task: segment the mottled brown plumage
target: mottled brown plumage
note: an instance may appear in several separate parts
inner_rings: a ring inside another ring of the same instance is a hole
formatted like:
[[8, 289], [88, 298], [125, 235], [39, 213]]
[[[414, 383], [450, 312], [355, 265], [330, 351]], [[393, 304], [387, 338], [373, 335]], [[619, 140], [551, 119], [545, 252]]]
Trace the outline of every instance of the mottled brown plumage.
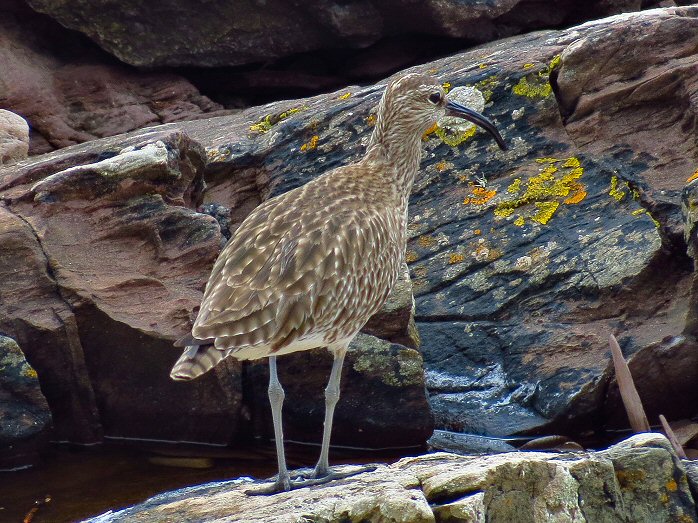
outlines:
[[[341, 361], [350, 342], [368, 320], [383, 304], [397, 278], [405, 249], [408, 199], [420, 160], [422, 134], [448, 111], [459, 114], [493, 131], [493, 125], [476, 113], [447, 101], [440, 83], [434, 78], [412, 73], [394, 81], [387, 87], [378, 109], [376, 125], [364, 156], [359, 162], [335, 169], [296, 189], [262, 203], [242, 223], [215, 263], [191, 335], [180, 341], [187, 348], [170, 373], [174, 379], [190, 379], [204, 373], [228, 355], [244, 361], [326, 346]], [[334, 367], [330, 384], [338, 390], [339, 373]], [[323, 452], [329, 441], [328, 434], [323, 440]], [[277, 362], [272, 357], [274, 376]]]

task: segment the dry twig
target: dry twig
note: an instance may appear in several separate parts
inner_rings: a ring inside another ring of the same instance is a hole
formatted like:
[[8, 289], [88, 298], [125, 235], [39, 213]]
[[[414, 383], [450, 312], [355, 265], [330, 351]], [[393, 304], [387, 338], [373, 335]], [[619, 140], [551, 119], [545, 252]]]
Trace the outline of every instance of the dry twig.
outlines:
[[622, 353], [615, 336], [611, 334], [609, 340], [615, 371], [617, 381], [621, 397], [629, 419], [631, 427], [636, 433], [643, 432], [650, 432], [650, 427], [646, 415], [626, 361]]
[[682, 459], [688, 459], [681, 445], [666, 419], [663, 415], [659, 414], [659, 418], [662, 425], [665, 433], [678, 457]]

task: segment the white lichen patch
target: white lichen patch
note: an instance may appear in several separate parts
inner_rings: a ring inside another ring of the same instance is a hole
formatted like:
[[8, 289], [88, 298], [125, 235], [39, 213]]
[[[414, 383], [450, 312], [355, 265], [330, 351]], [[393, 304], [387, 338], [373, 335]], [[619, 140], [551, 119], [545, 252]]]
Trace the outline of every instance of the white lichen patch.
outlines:
[[[462, 105], [479, 112], [483, 111], [485, 107], [485, 100], [484, 96], [480, 90], [471, 86], [460, 86], [452, 89], [448, 94], [448, 99]], [[448, 116], [445, 116], [438, 121], [439, 127], [443, 128], [454, 134], [464, 133], [472, 130], [475, 126], [471, 123], [461, 118]]]

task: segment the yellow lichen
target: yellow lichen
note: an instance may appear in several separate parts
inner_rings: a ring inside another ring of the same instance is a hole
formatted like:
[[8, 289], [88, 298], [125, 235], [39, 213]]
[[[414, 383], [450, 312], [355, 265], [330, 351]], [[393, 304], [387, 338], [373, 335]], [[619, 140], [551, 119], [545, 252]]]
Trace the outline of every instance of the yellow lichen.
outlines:
[[26, 364], [21, 372], [22, 376], [34, 379], [38, 379], [38, 375], [36, 371], [31, 367], [27, 365]]
[[464, 200], [464, 205], [484, 205], [496, 195], [497, 191], [493, 189], [489, 189], [478, 186], [473, 185], [471, 188], [472, 196], [466, 197]]
[[341, 100], [345, 100], [351, 97], [352, 95], [352, 93], [351, 92], [347, 92], [339, 96], [338, 97], [337, 99]]
[[438, 172], [442, 172], [448, 168], [448, 166], [447, 162], [443, 161], [440, 161], [435, 164], [435, 168]]
[[[552, 87], [549, 81], [550, 74], [553, 69], [559, 65], [561, 59], [559, 55], [555, 55], [547, 66], [537, 72], [533, 72], [520, 78], [519, 82], [513, 87], [512, 92], [517, 95], [534, 99], [537, 98], [548, 98], [552, 93]], [[528, 64], [524, 64], [524, 69], [532, 69], [536, 64]]]
[[419, 237], [418, 242], [421, 247], [426, 248], [430, 248], [436, 246], [437, 242], [436, 239], [431, 236], [425, 235], [423, 235]]
[[456, 132], [437, 126], [435, 132], [438, 137], [445, 143], [450, 146], [455, 147], [459, 145], [476, 134], [477, 130], [475, 126], [471, 125], [461, 132]]
[[551, 71], [557, 67], [561, 62], [561, 55], [557, 53], [551, 60], [548, 67], [549, 71]]
[[671, 480], [667, 482], [666, 486], [667, 490], [672, 491], [670, 492], [675, 492], [678, 488], [677, 482], [675, 480], [671, 479]]
[[531, 98], [546, 98], [552, 94], [552, 88], [546, 78], [544, 82], [542, 79], [536, 79], [533, 75], [532, 78], [522, 77], [512, 90], [514, 94]]
[[490, 101], [493, 94], [494, 88], [498, 86], [500, 82], [496, 75], [491, 75], [484, 79], [474, 84], [474, 85], [482, 94], [484, 98], [486, 103]]
[[689, 183], [697, 179], [698, 179], [698, 168], [686, 181], [686, 183]]
[[478, 67], [481, 69], [484, 69], [488, 67], [488, 64], [484, 63], [480, 63]]
[[444, 82], [442, 85], [443, 88], [446, 93], [447, 93], [450, 91], [451, 87], [451, 83], [447, 82]]
[[559, 202], [555, 201], [546, 201], [542, 202], [535, 202], [535, 205], [538, 210], [532, 217], [531, 215], [531, 220], [535, 221], [542, 224], [547, 224], [554, 214], [559, 206]]
[[646, 214], [657, 228], [661, 226], [660, 222], [654, 218], [648, 210], [644, 208], [640, 208], [631, 212], [632, 217], [633, 216], [638, 216]]
[[449, 259], [448, 263], [451, 264], [455, 264], [463, 262], [465, 260], [465, 256], [463, 254], [457, 253], [452, 253], [449, 255]]
[[367, 116], [365, 120], [366, 124], [371, 127], [375, 126], [377, 120], [377, 116], [375, 114], [371, 114]]
[[406, 252], [405, 256], [405, 260], [407, 263], [411, 263], [417, 260], [418, 256], [417, 252], [413, 250], [410, 250]]
[[319, 140], [319, 136], [314, 134], [308, 142], [302, 145], [300, 149], [303, 152], [305, 152], [316, 149]]
[[250, 126], [251, 131], [263, 134], [267, 132], [276, 124], [305, 109], [307, 107], [296, 107], [277, 114], [269, 114], [264, 117], [258, 122]]
[[[527, 219], [543, 224], [547, 224], [561, 204], [571, 205], [579, 203], [587, 197], [586, 186], [578, 180], [583, 176], [584, 171], [578, 158], [572, 157], [562, 160], [549, 157], [536, 159], [537, 164], [542, 164], [537, 175], [531, 177], [524, 183], [521, 178], [514, 179], [505, 192], [515, 197], [498, 202], [493, 213], [500, 218], [507, 218], [517, 213], [514, 224], [522, 227]], [[525, 207], [533, 203], [534, 209]]]
[[521, 180], [520, 178], [516, 178], [509, 186], [507, 189], [508, 194], [509, 193], [516, 193], [520, 191], [521, 187]]
[[631, 212], [631, 215], [636, 216], [643, 214], [647, 212], [646, 209], [642, 208], [640, 208]]
[[[610, 187], [608, 194], [615, 199], [620, 202], [626, 196], [626, 192], [620, 189], [619, 188], [619, 180], [617, 176], [613, 175], [611, 178]], [[627, 183], [626, 186], [627, 188]]]

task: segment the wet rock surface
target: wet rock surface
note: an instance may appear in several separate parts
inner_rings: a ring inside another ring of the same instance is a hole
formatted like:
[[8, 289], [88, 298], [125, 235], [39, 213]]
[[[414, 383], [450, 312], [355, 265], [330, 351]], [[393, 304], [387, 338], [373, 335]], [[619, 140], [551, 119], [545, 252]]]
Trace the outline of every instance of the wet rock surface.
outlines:
[[637, 435], [607, 450], [593, 453], [560, 454], [536, 452], [505, 453], [492, 456], [468, 457], [445, 453], [437, 453], [403, 459], [391, 465], [380, 465], [376, 471], [328, 484], [270, 496], [248, 496], [243, 492], [250, 488], [250, 481], [245, 479], [207, 484], [162, 494], [136, 506], [90, 519], [91, 523], [186, 520], [211, 521], [231, 520], [295, 522], [299, 521], [438, 522], [523, 522], [540, 523], [552, 521], [653, 523], [698, 520], [695, 503], [690, 490], [685, 467], [672, 452], [669, 442], [661, 435], [648, 433]]
[[[686, 65], [697, 58], [698, 9], [688, 6], [624, 15], [565, 30], [536, 33], [490, 44], [412, 69], [437, 76], [451, 88], [469, 85], [480, 90], [486, 103], [484, 111], [500, 128], [511, 149], [500, 153], [486, 135], [469, 128], [440, 127], [425, 137], [425, 157], [411, 202], [410, 237], [407, 254], [430, 400], [438, 428], [498, 436], [530, 432], [572, 433], [626, 423], [611, 371], [607, 345], [609, 331], [618, 334], [650, 418], [661, 412], [671, 419], [695, 414], [698, 347], [695, 336], [693, 266], [686, 253], [680, 191], [695, 169], [693, 98], [695, 76]], [[72, 147], [23, 162], [1, 172], [0, 195], [8, 216], [34, 235], [37, 271], [50, 269], [43, 278], [79, 335], [71, 335], [73, 353], [62, 347], [60, 354], [84, 354], [85, 364], [114, 368], [119, 352], [111, 338], [122, 339], [127, 358], [109, 387], [124, 380], [166, 387], [157, 377], [177, 355], [165, 346], [185, 329], [223, 237], [214, 218], [193, 211], [200, 204], [231, 210], [224, 227], [231, 232], [260, 201], [297, 186], [330, 168], [358, 159], [375, 122], [375, 109], [384, 84], [365, 88], [349, 87], [331, 94], [251, 108], [239, 114], [149, 128]], [[265, 386], [263, 373], [241, 376], [226, 369], [201, 388], [212, 387], [197, 402], [221, 414], [224, 408], [217, 386], [236, 396], [251, 376], [257, 391]], [[617, 73], [592, 74], [598, 54], [618, 62]], [[264, 419], [246, 408], [267, 409], [263, 392], [258, 392], [253, 405], [240, 407], [243, 419]], [[671, 180], [662, 150], [664, 143], [681, 144], [671, 163]], [[396, 338], [385, 319], [381, 336], [406, 345], [404, 329]], [[112, 392], [96, 392], [96, 405], [111, 405]], [[123, 338], [99, 333], [116, 322]], [[342, 394], [357, 386], [348, 370]], [[230, 427], [212, 431], [225, 440], [235, 431]], [[301, 387], [302, 378], [281, 380], [290, 388]], [[680, 116], [668, 85], [678, 94], [683, 112]], [[31, 345], [17, 337], [33, 365]], [[389, 351], [397, 357], [404, 349], [391, 344]], [[146, 346], [162, 356], [148, 360]], [[121, 173], [100, 184], [110, 170]], [[20, 336], [19, 319], [9, 322]], [[127, 171], [116, 165], [130, 157]], [[32, 311], [44, 322], [46, 311]]]
[[17, 468], [33, 464], [38, 458], [37, 452], [45, 441], [51, 421], [51, 415], [46, 400], [41, 391], [36, 371], [28, 364], [20, 348], [13, 339], [0, 335], [0, 420], [0, 470]]

